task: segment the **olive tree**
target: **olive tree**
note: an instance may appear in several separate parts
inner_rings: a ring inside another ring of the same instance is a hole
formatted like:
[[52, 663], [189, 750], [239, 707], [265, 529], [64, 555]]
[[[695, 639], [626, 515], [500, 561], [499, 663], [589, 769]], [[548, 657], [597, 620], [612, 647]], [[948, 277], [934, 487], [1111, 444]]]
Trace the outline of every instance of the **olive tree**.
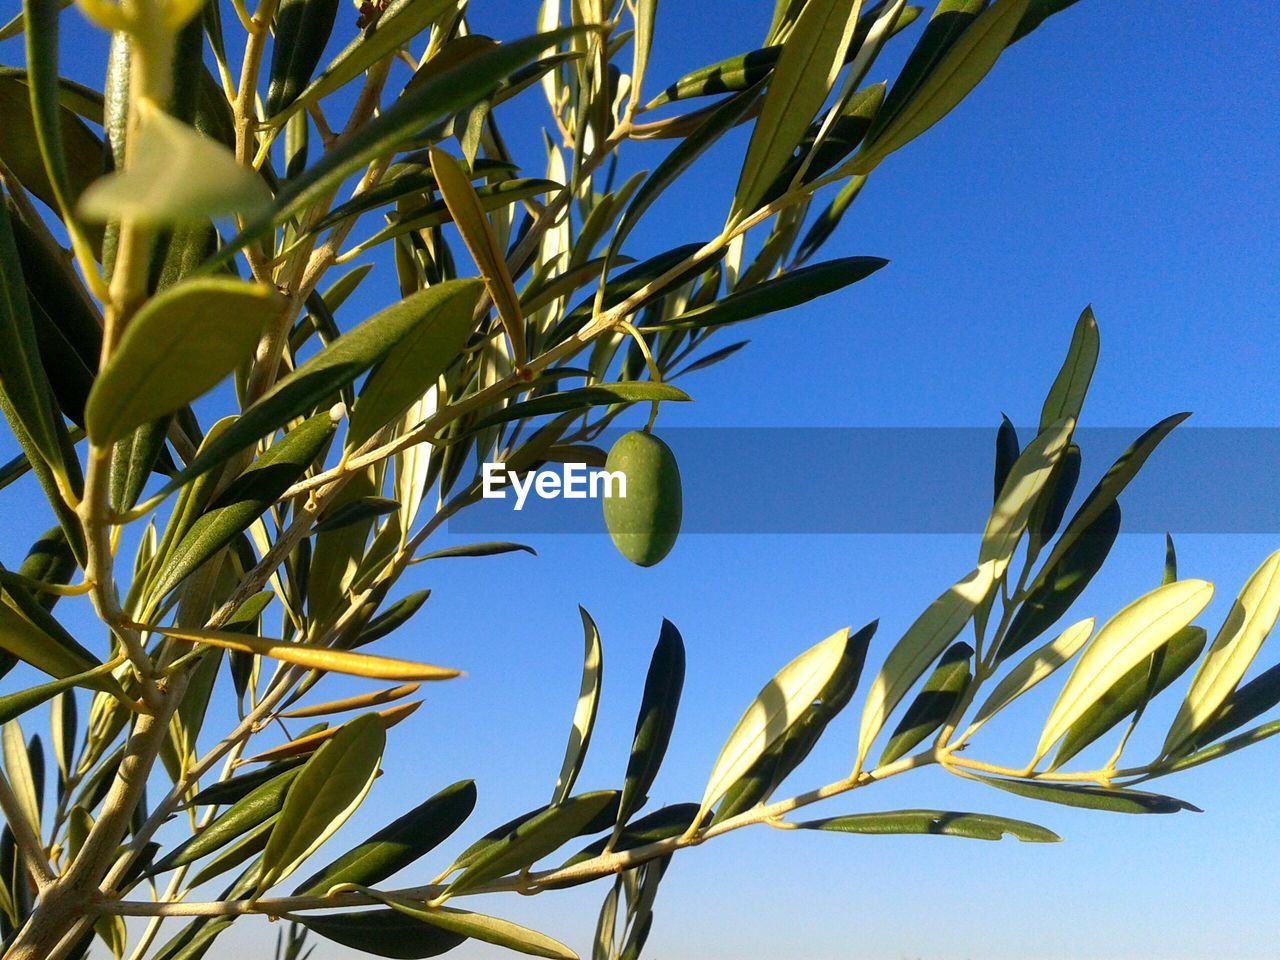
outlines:
[[[922, 25], [893, 84], [868, 81], [880, 52], [923, 13], [901, 0], [779, 0], [762, 47], [658, 86], [649, 75], [656, 0], [544, 2], [530, 34], [499, 40], [471, 32], [466, 0], [363, 0], [355, 16], [332, 0], [85, 0], [29, 0], [0, 36], [23, 39], [25, 63], [0, 73], [0, 402], [20, 454], [1, 471], [10, 510], [47, 506], [52, 526], [13, 569], [0, 568], [0, 669], [32, 682], [4, 695], [0, 928], [12, 960], [82, 957], [99, 938], [116, 957], [200, 958], [238, 917], [286, 919], [276, 953], [298, 958], [313, 934], [383, 957], [434, 957], [471, 938], [537, 956], [574, 957], [558, 940], [485, 913], [486, 893], [538, 894], [601, 879], [604, 898], [592, 956], [608, 960], [642, 953], [661, 877], [677, 852], [745, 827], [1056, 841], [1045, 826], [971, 811], [902, 810], [805, 819], [804, 808], [928, 766], [1039, 802], [1131, 813], [1173, 813], [1189, 805], [1140, 786], [1268, 737], [1277, 724], [1251, 725], [1280, 700], [1277, 670], [1245, 678], [1280, 609], [1280, 553], [1265, 560], [1210, 641], [1198, 619], [1214, 587], [1178, 576], [1171, 544], [1163, 582], [1106, 619], [1061, 623], [1103, 563], [1120, 527], [1119, 496], [1180, 416], [1144, 433], [1069, 515], [1081, 467], [1074, 431], [1098, 354], [1097, 324], [1086, 310], [1025, 449], [1008, 421], [997, 432], [994, 502], [973, 570], [940, 594], [860, 682], [874, 625], [837, 631], [783, 665], [729, 733], [700, 799], [646, 809], [676, 721], [686, 661], [678, 627], [662, 624], [618, 789], [575, 792], [599, 702], [603, 642], [585, 609], [583, 675], [564, 760], [546, 805], [498, 825], [471, 826], [474, 782], [427, 789], [401, 817], [359, 843], [338, 832], [375, 785], [390, 730], [457, 669], [377, 656], [369, 648], [411, 621], [427, 594], [396, 589], [413, 563], [521, 549], [506, 542], [440, 548], [432, 536], [480, 498], [485, 462], [519, 477], [549, 462], [609, 465], [631, 488], [602, 518], [621, 551], [637, 564], [660, 562], [680, 530], [679, 468], [655, 430], [661, 407], [689, 399], [674, 381], [735, 353], [721, 330], [828, 294], [872, 275], [885, 261], [863, 256], [814, 260], [882, 161], [948, 114], [1014, 44], [1071, 0], [943, 0]], [[671, 249], [636, 257], [633, 230], [706, 151], [737, 126], [750, 131], [735, 189], [706, 189], [726, 210], [719, 234], [692, 242], [670, 222]], [[1025, 763], [1007, 768], [975, 757], [986, 723], [1058, 670], [1067, 676]], [[859, 735], [840, 777], [795, 794], [783, 788], [861, 686]], [[61, 78], [59, 28], [73, 16], [111, 34], [100, 90]], [[1182, 702], [1158, 756], [1126, 760], [1125, 747], [1149, 700], [1187, 673]], [[499, 127], [504, 116], [549, 104], [543, 175], [518, 170]], [[367, 318], [348, 317], [371, 269], [393, 275], [399, 295]], [[655, 169], [626, 177], [626, 146], [641, 139], [668, 145]], [[648, 420], [606, 452], [595, 445], [605, 428], [637, 408]], [[332, 673], [379, 681], [354, 698], [323, 699]], [[64, 625], [67, 604], [91, 610], [100, 631], [77, 639]], [[1077, 770], [1076, 755], [1118, 730], [1106, 764]], [[450, 862], [431, 862], [432, 849], [462, 830], [475, 841]], [[20, 730], [20, 717], [48, 709], [48, 746]], [[229, 729], [211, 728], [214, 687], [236, 707]], [[385, 881], [412, 865], [418, 884], [391, 889]], [[324, 865], [312, 858], [329, 841], [349, 851]]]

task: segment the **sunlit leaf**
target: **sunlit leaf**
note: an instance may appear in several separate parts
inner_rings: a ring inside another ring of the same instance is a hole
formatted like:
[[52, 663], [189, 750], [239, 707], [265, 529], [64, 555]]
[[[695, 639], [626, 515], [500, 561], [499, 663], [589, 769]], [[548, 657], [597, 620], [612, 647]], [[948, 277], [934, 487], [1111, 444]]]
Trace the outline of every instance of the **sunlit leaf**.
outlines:
[[860, 723], [856, 767], [859, 771], [876, 737], [889, 715], [916, 681], [958, 635], [978, 607], [988, 596], [993, 586], [994, 563], [987, 563], [977, 568], [945, 592], [926, 609], [908, 629], [886, 658], [867, 695]]
[[385, 743], [385, 730], [382, 720], [375, 715], [364, 715], [348, 723], [300, 768], [290, 787], [263, 855], [262, 869], [257, 881], [258, 890], [265, 890], [291, 873], [350, 817], [363, 800], [376, 777]]
[[1246, 581], [1194, 677], [1190, 688], [1166, 737], [1162, 751], [1166, 755], [1174, 752], [1189, 738], [1210, 721], [1235, 690], [1280, 616], [1280, 551], [1271, 554]]
[[1146, 660], [1193, 620], [1207, 605], [1213, 594], [1212, 583], [1192, 579], [1160, 587], [1127, 605], [1103, 625], [1074, 668], [1045, 723], [1034, 757], [1036, 762], [1110, 689], [1134, 667]]
[[928, 810], [904, 810], [891, 812], [855, 814], [793, 824], [796, 829], [875, 835], [916, 834], [950, 836], [984, 840], [1000, 840], [1007, 836], [1024, 842], [1043, 843], [1060, 842], [1061, 838], [1050, 830], [1024, 821], [986, 814]]
[[792, 660], [770, 680], [748, 707], [727, 739], [712, 769], [701, 803], [700, 818], [745, 774], [771, 744], [784, 735], [812, 704], [839, 666], [850, 638], [849, 630], [845, 627]]

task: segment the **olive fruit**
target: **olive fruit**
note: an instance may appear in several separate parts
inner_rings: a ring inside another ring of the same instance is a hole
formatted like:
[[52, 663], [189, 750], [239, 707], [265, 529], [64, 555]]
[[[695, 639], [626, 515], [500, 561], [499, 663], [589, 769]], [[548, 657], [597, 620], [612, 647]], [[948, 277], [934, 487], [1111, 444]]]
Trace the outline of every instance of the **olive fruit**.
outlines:
[[661, 439], [642, 431], [631, 431], [617, 439], [606, 458], [605, 470], [625, 475], [625, 496], [616, 484], [607, 485], [613, 495], [601, 499], [605, 524], [616, 547], [622, 555], [637, 565], [648, 567], [660, 562], [670, 551], [676, 542], [682, 520], [682, 493], [679, 469], [673, 452]]

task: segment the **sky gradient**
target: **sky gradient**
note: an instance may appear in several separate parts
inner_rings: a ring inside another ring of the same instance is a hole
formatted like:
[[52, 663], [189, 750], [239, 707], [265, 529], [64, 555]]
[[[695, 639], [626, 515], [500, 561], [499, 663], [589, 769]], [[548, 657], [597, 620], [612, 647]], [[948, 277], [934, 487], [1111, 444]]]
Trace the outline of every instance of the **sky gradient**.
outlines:
[[[697, 402], [664, 408], [660, 426], [979, 427], [1034, 422], [1082, 306], [1094, 304], [1103, 350], [1083, 423], [1140, 429], [1177, 410], [1194, 410], [1197, 426], [1280, 427], [1274, 361], [1280, 342], [1277, 59], [1280, 7], [1256, 0], [1232, 4], [1228, 14], [1202, 3], [1127, 4], [1083, 0], [1008, 52], [973, 96], [928, 134], [889, 159], [874, 176], [822, 256], [883, 255], [890, 267], [831, 298], [749, 326], [750, 348], [686, 384]], [[619, 785], [647, 663], [663, 616], [680, 626], [690, 657], [680, 717], [653, 804], [697, 799], [722, 741], [758, 688], [789, 658], [839, 627], [881, 620], [869, 663], [876, 664], [922, 608], [975, 563], [977, 535], [687, 535], [664, 563], [648, 571], [628, 565], [602, 536], [545, 535], [532, 542], [540, 554], [425, 565], [405, 579], [404, 590], [431, 587], [431, 602], [382, 652], [463, 667], [467, 678], [431, 690], [423, 709], [391, 734], [384, 775], [366, 805], [317, 864], [450, 782], [474, 776], [481, 799], [469, 825], [404, 880], [423, 881], [478, 834], [551, 796], [580, 675], [579, 602], [593, 613], [604, 637], [605, 678], [599, 718], [579, 790]], [[1279, 935], [1280, 836], [1274, 824], [1280, 744], [1272, 742], [1156, 786], [1205, 808], [1202, 815], [1128, 817], [1034, 804], [924, 770], [829, 803], [819, 815], [920, 806], [983, 811], [1034, 820], [1064, 835], [1063, 845], [988, 844], [934, 837], [876, 838], [744, 830], [678, 855], [662, 886], [647, 955], [660, 960], [905, 960], [1274, 957]], [[662, 0], [650, 74], [656, 87], [692, 68], [758, 46], [773, 4]], [[723, 224], [746, 135], [717, 148], [656, 206], [634, 238], [639, 255], [712, 235]], [[1179, 537], [1181, 574], [1216, 581], [1219, 594], [1200, 622], [1215, 630], [1242, 580], [1280, 543], [1280, 535]], [[1160, 582], [1162, 540], [1147, 534], [1124, 536], [1076, 609], [1102, 618]], [[604, 885], [484, 903], [485, 910], [532, 924], [586, 952]], [[1051, 683], [978, 737], [972, 755], [997, 762], [1026, 756], [1056, 687]], [[799, 791], [844, 775], [853, 751], [859, 698], [788, 785]], [[536, 177], [544, 105], [536, 88], [505, 109], [504, 135]], [[474, 28], [505, 38], [532, 30], [536, 4], [475, 0]], [[9, 491], [0, 501], [10, 568], [46, 524]], [[209, 957], [261, 956], [274, 931], [255, 919], [223, 936]], [[1148, 735], [1129, 748], [1137, 760], [1155, 747], [1186, 680], [1154, 705]], [[85, 51], [67, 69], [93, 83], [101, 39], [78, 26], [67, 37]], [[345, 316], [385, 304], [393, 281], [384, 265]], [[657, 154], [644, 144], [623, 153], [630, 170], [652, 165]], [[1084, 489], [1110, 462], [1084, 449]], [[468, 943], [453, 957], [499, 957], [498, 949]], [[355, 956], [320, 939], [314, 960]], [[1256, 476], [1256, 497], [1274, 497], [1275, 474]], [[737, 462], [728, 473], [749, 483], [756, 466]], [[874, 480], [849, 472], [848, 497]], [[1280, 640], [1272, 638], [1258, 665], [1275, 663]], [[21, 51], [0, 43], [0, 61], [16, 63]], [[325, 687], [336, 698], [352, 688], [336, 678]], [[892, 80], [891, 57], [870, 78]]]

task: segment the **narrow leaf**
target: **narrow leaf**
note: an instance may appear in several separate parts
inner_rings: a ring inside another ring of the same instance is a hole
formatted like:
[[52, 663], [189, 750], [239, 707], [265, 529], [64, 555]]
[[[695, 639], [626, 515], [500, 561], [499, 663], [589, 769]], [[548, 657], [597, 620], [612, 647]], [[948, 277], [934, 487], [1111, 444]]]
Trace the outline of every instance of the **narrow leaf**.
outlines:
[[91, 439], [100, 445], [115, 441], [136, 427], [173, 412], [208, 391], [252, 355], [266, 324], [284, 308], [283, 300], [270, 286], [220, 277], [206, 277], [186, 281], [164, 291], [147, 302], [132, 319], [119, 344], [93, 386], [86, 407], [86, 427]]
[[1024, 842], [1041, 843], [1061, 842], [1061, 837], [1046, 828], [1020, 820], [985, 814], [931, 810], [903, 810], [890, 812], [857, 814], [798, 823], [793, 826], [800, 829], [875, 835], [912, 834], [942, 835], [974, 839], [996, 841], [1008, 836]]
[[603, 668], [602, 646], [598, 629], [588, 612], [580, 605], [579, 610], [584, 632], [584, 654], [581, 681], [565, 755], [553, 794], [552, 804], [564, 802], [572, 791], [589, 746], [598, 708]]
[[624, 782], [618, 820], [619, 831], [644, 802], [665, 756], [674, 727], [685, 676], [686, 658], [683, 640], [677, 628], [664, 618], [647, 674]]
[[1109, 689], [1134, 667], [1145, 661], [1195, 618], [1207, 605], [1213, 594], [1213, 584], [1200, 580], [1183, 580], [1157, 589], [1130, 603], [1104, 624], [1073, 670], [1046, 721], [1032, 762], [1037, 762], [1089, 709]]
[[382, 720], [374, 715], [365, 715], [349, 722], [301, 767], [289, 790], [264, 852], [257, 888], [264, 891], [291, 873], [346, 821], [364, 799], [376, 776], [385, 744], [385, 731]]
[[791, 661], [771, 679], [748, 707], [729, 736], [714, 765], [701, 802], [699, 819], [748, 771], [769, 746], [785, 734], [813, 703], [841, 663], [850, 639], [849, 629], [845, 628], [833, 634]]
[[988, 563], [977, 568], [934, 601], [908, 629], [887, 657], [868, 693], [860, 724], [856, 769], [860, 770], [874, 740], [892, 711], [927, 668], [957, 636], [992, 590], [994, 564]]
[[1235, 690], [1280, 616], [1280, 550], [1269, 556], [1245, 583], [1201, 664], [1165, 740], [1162, 753], [1167, 755], [1177, 750], [1188, 739], [1212, 719]]

